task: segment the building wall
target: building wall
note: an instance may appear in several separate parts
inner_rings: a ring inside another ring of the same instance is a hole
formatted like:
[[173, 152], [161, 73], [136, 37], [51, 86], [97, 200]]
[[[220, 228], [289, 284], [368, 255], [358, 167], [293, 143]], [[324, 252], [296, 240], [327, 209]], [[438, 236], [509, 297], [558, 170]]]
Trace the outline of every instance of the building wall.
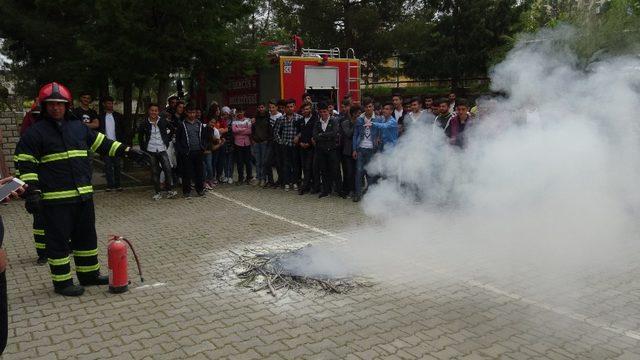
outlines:
[[[2, 141], [0, 144], [2, 151], [2, 156], [4, 163], [7, 167], [10, 174], [14, 174], [15, 170], [13, 159], [16, 145], [19, 139], [19, 126], [21, 125], [23, 114], [18, 112], [8, 111], [2, 111], [0, 114], [0, 130], [2, 133]], [[2, 177], [7, 176], [3, 172]], [[0, 161], [0, 166], [3, 164]], [[2, 168], [0, 172], [4, 171]]]

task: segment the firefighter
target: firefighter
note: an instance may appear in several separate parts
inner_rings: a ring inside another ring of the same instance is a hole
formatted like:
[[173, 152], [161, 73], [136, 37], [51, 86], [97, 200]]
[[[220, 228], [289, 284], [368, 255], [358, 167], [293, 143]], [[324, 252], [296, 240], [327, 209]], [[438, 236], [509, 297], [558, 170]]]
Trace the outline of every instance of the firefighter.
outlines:
[[[38, 256], [37, 263], [39, 265], [43, 265], [47, 263], [46, 249], [44, 222], [40, 214], [33, 214], [33, 233], [36, 251]], [[20, 129], [20, 136], [23, 136], [27, 129], [39, 119], [41, 110], [38, 98], [36, 98], [30, 110], [23, 119], [23, 122]], [[19, 168], [18, 164], [18, 159], [15, 159], [16, 168]], [[17, 174], [21, 180], [25, 181], [25, 179], [19, 176], [19, 171]]]
[[[99, 269], [94, 207], [92, 197], [90, 152], [95, 152], [102, 155], [116, 157], [122, 156], [129, 157], [138, 162], [147, 162], [146, 156], [143, 152], [129, 148], [118, 142], [109, 140], [101, 133], [96, 132], [86, 126], [70, 112], [72, 100], [70, 91], [61, 84], [55, 82], [44, 85], [40, 90], [39, 95], [41, 109], [41, 119], [28, 129], [15, 148], [21, 178], [29, 185], [24, 195], [26, 208], [29, 213], [41, 215], [44, 221], [48, 260], [55, 292], [67, 296], [79, 296], [83, 294], [85, 286], [108, 284], [108, 277], [100, 275]], [[72, 278], [69, 254], [73, 253], [77, 277], [80, 285], [75, 285]]]

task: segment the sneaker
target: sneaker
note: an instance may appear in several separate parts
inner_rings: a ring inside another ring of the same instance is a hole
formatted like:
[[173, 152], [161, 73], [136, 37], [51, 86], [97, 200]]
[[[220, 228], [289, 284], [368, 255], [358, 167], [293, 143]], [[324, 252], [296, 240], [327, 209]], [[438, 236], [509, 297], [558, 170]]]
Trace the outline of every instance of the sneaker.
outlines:
[[118, 192], [121, 192], [125, 190], [121, 187], [117, 187], [115, 190]]
[[156, 201], [158, 201], [162, 199], [162, 195], [159, 193], [157, 193], [153, 195], [152, 199]]
[[197, 191], [197, 196], [200, 197], [205, 197], [205, 192], [203, 191], [199, 191], [198, 193]]
[[167, 191], [165, 196], [167, 199], [171, 199], [176, 197], [178, 193], [176, 192], [178, 191]]
[[298, 185], [294, 183], [293, 186], [293, 190], [298, 190]]
[[183, 193], [183, 198], [187, 199], [188, 200], [192, 198], [192, 197], [190, 193], [185, 193], [184, 195]]
[[106, 187], [105, 192], [110, 192], [113, 190], [111, 188], [107, 188]]
[[233, 184], [233, 179], [232, 178], [228, 178], [227, 181], [228, 184]]
[[289, 191], [290, 189], [290, 184], [289, 186], [288, 184], [284, 186], [284, 191]]
[[206, 190], [213, 190], [213, 187], [208, 183], [210, 182], [204, 182], [203, 184], [203, 188]]
[[324, 193], [320, 193], [318, 197], [318, 198], [322, 198], [330, 196], [329, 195], [329, 193], [323, 192]]

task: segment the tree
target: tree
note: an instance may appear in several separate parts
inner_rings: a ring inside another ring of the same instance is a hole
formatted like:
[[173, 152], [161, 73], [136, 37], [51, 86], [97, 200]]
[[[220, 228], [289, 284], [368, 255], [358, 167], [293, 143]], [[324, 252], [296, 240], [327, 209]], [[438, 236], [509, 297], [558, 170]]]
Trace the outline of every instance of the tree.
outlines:
[[393, 42], [392, 31], [397, 24], [403, 22], [407, 0], [276, 0], [271, 5], [274, 9], [274, 23], [277, 27], [285, 29], [290, 35], [295, 34], [302, 36], [306, 46], [313, 48], [330, 48], [339, 47], [344, 54], [348, 48], [353, 48], [358, 58], [362, 60], [362, 73], [369, 74], [382, 75], [386, 70], [381, 64], [393, 54]]
[[543, 27], [555, 27], [561, 24], [568, 24], [577, 29], [572, 45], [576, 53], [585, 65], [607, 54], [636, 54], [640, 52], [640, 0], [610, 0], [606, 1], [586, 0], [535, 0], [530, 9], [523, 16], [523, 22], [526, 29], [533, 32]]
[[405, 40], [397, 50], [405, 64], [407, 74], [419, 79], [442, 78], [451, 78], [454, 88], [458, 86], [461, 78], [485, 75], [490, 64], [504, 52], [513, 42], [513, 36], [520, 30], [519, 21], [521, 14], [528, 4], [517, 0], [447, 0], [424, 2], [418, 12], [401, 27], [396, 30]]
[[193, 76], [203, 74], [210, 79], [209, 83], [215, 86], [229, 73], [252, 65], [258, 58], [254, 48], [233, 30], [236, 23], [246, 21], [254, 12], [254, 4], [241, 0], [193, 0], [188, 2], [176, 0], [61, 0], [56, 2], [31, 0], [0, 0], [0, 17], [4, 19], [0, 24], [0, 38], [5, 39], [1, 51], [12, 60], [8, 67], [20, 81], [19, 90], [32, 97], [42, 83], [55, 80], [69, 85], [72, 90], [89, 89], [108, 90], [110, 82], [123, 92], [126, 118], [131, 115], [131, 100], [134, 86], [141, 88], [177, 73]]

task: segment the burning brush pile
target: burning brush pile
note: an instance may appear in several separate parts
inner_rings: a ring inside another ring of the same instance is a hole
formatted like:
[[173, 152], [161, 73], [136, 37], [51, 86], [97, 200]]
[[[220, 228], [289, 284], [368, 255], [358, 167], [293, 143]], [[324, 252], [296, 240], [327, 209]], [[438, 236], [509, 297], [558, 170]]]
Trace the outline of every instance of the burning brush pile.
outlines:
[[[232, 272], [241, 280], [237, 285], [250, 288], [254, 291], [267, 291], [275, 297], [281, 292], [287, 293], [290, 289], [301, 294], [304, 289], [312, 289], [327, 293], [341, 294], [346, 293], [358, 287], [368, 287], [372, 285], [366, 279], [357, 277], [345, 271], [339, 262], [338, 257], [327, 257], [326, 250], [319, 251], [316, 247], [309, 245], [295, 250], [285, 250], [262, 253], [252, 250], [246, 250], [241, 254], [232, 251], [236, 258], [231, 268]], [[329, 263], [325, 262], [327, 258], [332, 259]]]

